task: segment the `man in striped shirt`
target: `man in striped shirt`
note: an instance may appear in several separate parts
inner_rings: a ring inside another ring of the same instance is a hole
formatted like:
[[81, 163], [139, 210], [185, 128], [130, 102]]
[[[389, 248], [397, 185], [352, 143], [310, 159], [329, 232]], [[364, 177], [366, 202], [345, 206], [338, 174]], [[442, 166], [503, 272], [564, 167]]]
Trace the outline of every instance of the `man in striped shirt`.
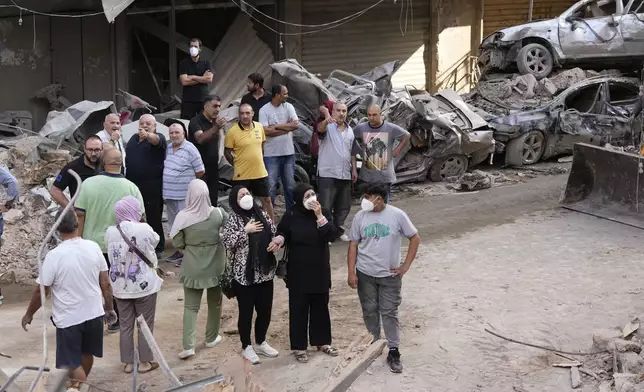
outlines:
[[[178, 212], [185, 208], [185, 201], [189, 184], [193, 179], [202, 177], [206, 171], [200, 154], [195, 145], [186, 139], [187, 132], [184, 124], [177, 120], [169, 126], [169, 136], [171, 143], [167, 148], [163, 174], [163, 187], [162, 191], [167, 210], [168, 223], [171, 229]], [[180, 265], [182, 258], [182, 254], [178, 251], [168, 258], [168, 261], [173, 261]]]

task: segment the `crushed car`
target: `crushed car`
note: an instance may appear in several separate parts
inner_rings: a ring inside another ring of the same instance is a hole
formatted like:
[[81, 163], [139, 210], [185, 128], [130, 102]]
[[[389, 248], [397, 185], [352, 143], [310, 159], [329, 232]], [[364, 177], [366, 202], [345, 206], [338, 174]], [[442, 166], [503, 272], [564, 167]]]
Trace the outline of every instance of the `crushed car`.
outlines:
[[[435, 181], [441, 181], [449, 177], [463, 175], [468, 169], [482, 162], [496, 150], [493, 130], [485, 120], [472, 111], [456, 92], [447, 89], [433, 95], [421, 90], [393, 90], [390, 79], [398, 66], [398, 62], [387, 63], [362, 76], [355, 75], [339, 70], [332, 71], [328, 78], [323, 80], [310, 73], [294, 60], [282, 60], [270, 66], [284, 78], [284, 82], [289, 90], [289, 97], [300, 117], [300, 131], [313, 131], [309, 125], [318, 117], [317, 109], [320, 103], [326, 100], [346, 102], [348, 107], [348, 123], [353, 126], [366, 121], [367, 108], [374, 103], [380, 105], [385, 119], [408, 130], [411, 134], [411, 141], [394, 162], [398, 183], [423, 181], [429, 178]], [[304, 143], [298, 143], [304, 151]]]
[[494, 135], [497, 147], [496, 151], [500, 153], [505, 152], [505, 164], [514, 166], [529, 165], [550, 157], [572, 153], [573, 146], [577, 141], [602, 146], [607, 143], [618, 146], [623, 146], [639, 142], [640, 118], [634, 116], [634, 111], [640, 100], [640, 81], [635, 78], [608, 76], [600, 76], [577, 83], [564, 91], [548, 104], [533, 110], [516, 112], [506, 116], [490, 120], [490, 124], [495, 128]]
[[556, 18], [532, 22], [499, 30], [484, 38], [479, 48], [479, 63], [483, 73], [498, 70], [505, 71], [518, 69], [521, 74], [533, 74], [538, 80], [546, 77], [557, 67], [572, 63], [593, 65], [608, 64], [631, 64], [633, 60], [644, 59], [644, 0], [580, 0]]

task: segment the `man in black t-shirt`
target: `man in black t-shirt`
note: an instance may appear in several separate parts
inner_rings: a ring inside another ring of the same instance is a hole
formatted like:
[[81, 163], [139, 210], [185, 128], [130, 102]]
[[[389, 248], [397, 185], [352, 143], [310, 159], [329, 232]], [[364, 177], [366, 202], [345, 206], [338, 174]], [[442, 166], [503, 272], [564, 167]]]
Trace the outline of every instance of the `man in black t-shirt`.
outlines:
[[71, 197], [73, 197], [78, 187], [75, 179], [68, 171], [69, 168], [75, 171], [83, 181], [97, 174], [99, 164], [103, 154], [103, 144], [99, 136], [93, 135], [84, 142], [84, 154], [65, 165], [56, 178], [50, 190], [51, 196], [63, 209], [70, 201], [63, 192], [68, 188]]
[[207, 183], [210, 195], [211, 205], [217, 206], [219, 175], [219, 154], [220, 132], [228, 120], [218, 116], [221, 106], [221, 99], [217, 96], [208, 96], [203, 104], [203, 111], [190, 120], [188, 129], [189, 135], [189, 141], [195, 145], [199, 151], [205, 167], [205, 175], [200, 178]]
[[259, 122], [259, 113], [261, 108], [265, 105], [271, 102], [271, 95], [267, 93], [263, 87], [264, 79], [262, 75], [258, 73], [253, 73], [248, 76], [247, 89], [248, 93], [243, 96], [241, 100], [241, 104], [249, 104], [252, 108], [254, 112], [253, 121]]
[[156, 249], [157, 257], [161, 259], [165, 246], [165, 236], [162, 224], [163, 202], [162, 193], [163, 173], [167, 147], [167, 140], [163, 134], [156, 132], [156, 120], [150, 113], [140, 116], [138, 134], [131, 137], [126, 146], [126, 164], [128, 168], [126, 178], [132, 182], [139, 188], [144, 202], [145, 214], [147, 222], [160, 237]]
[[204, 60], [200, 58], [201, 42], [198, 38], [193, 38], [190, 42], [190, 58], [184, 59], [179, 66], [179, 78], [180, 82], [183, 87], [183, 92], [180, 118], [190, 120], [200, 112], [204, 101], [208, 93], [208, 85], [212, 83], [213, 77], [209, 61]]

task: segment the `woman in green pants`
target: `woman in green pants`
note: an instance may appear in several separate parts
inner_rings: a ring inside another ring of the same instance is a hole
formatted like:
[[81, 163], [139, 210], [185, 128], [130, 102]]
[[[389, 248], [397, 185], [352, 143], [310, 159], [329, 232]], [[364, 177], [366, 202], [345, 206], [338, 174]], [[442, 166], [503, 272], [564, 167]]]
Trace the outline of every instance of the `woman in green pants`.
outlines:
[[220, 280], [224, 272], [226, 254], [220, 239], [219, 231], [229, 216], [224, 210], [211, 206], [208, 188], [205, 182], [199, 179], [194, 179], [189, 186], [186, 199], [186, 208], [179, 212], [175, 220], [170, 233], [175, 248], [183, 250], [183, 262], [180, 274], [180, 281], [184, 287], [183, 346], [183, 351], [179, 354], [179, 358], [186, 359], [195, 355], [196, 335], [196, 322], [203, 292], [207, 291], [208, 313], [206, 327], [206, 347], [213, 348], [223, 340], [218, 334], [220, 325], [222, 295]]

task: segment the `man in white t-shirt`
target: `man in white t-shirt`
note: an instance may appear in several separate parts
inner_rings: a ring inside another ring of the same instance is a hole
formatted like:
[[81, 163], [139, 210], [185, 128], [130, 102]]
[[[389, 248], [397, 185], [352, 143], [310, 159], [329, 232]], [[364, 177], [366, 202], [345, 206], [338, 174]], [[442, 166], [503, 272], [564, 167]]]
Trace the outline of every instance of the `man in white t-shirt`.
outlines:
[[121, 173], [125, 175], [126, 169], [126, 151], [123, 144], [120, 119], [118, 115], [114, 113], [106, 115], [104, 122], [104, 129], [95, 134], [102, 140], [104, 150], [112, 148], [118, 149], [122, 156], [122, 166]]
[[[104, 319], [109, 324], [115, 323], [118, 319], [113, 308], [112, 288], [109, 280], [107, 264], [98, 245], [92, 241], [81, 239], [78, 234], [78, 219], [71, 209], [64, 216], [58, 230], [63, 240], [61, 244], [47, 254], [43, 263], [41, 273], [37, 280], [37, 284], [43, 284], [47, 295], [52, 294], [52, 313], [51, 320], [56, 328], [56, 369], [69, 369], [72, 382], [68, 391], [79, 389], [80, 383], [86, 380], [93, 365], [94, 357], [103, 357], [103, 327]], [[36, 288], [22, 321], [22, 327], [26, 330], [36, 312], [42, 305], [39, 288]], [[60, 210], [56, 217], [57, 220], [64, 210]]]
[[287, 102], [288, 94], [288, 88], [282, 85], [274, 85], [271, 91], [272, 98], [270, 103], [268, 103], [261, 108], [259, 114], [259, 121], [263, 126], [266, 138], [263, 148], [264, 163], [267, 171], [270, 189], [270, 195], [274, 205], [279, 179], [283, 185], [286, 208], [294, 205], [292, 191], [295, 186], [295, 152], [293, 142], [293, 132], [297, 130], [299, 126], [298, 116], [292, 104]]

